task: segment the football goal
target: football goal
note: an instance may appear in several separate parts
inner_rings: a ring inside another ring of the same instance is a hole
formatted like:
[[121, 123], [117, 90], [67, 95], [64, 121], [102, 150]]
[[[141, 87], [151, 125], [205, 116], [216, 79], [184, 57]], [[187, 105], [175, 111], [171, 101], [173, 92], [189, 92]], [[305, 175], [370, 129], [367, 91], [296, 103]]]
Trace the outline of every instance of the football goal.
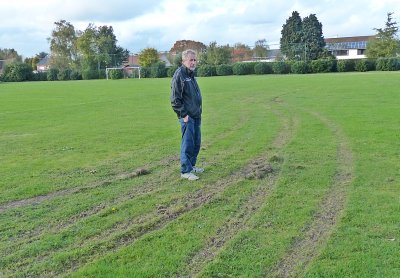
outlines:
[[125, 67], [114, 67], [106, 68], [106, 79], [113, 79], [132, 78], [141, 78], [140, 73], [140, 66], [127, 66]]

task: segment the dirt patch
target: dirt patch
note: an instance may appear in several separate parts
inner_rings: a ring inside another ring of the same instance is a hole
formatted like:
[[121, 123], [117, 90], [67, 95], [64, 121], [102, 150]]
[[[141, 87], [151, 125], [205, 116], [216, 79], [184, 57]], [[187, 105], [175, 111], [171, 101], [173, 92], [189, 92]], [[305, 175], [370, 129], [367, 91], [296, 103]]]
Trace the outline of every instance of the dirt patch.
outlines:
[[262, 179], [266, 177], [267, 175], [271, 174], [275, 171], [274, 170], [271, 164], [267, 163], [262, 159], [258, 159], [250, 164], [244, 169], [241, 171], [241, 175], [245, 178], [248, 179]]

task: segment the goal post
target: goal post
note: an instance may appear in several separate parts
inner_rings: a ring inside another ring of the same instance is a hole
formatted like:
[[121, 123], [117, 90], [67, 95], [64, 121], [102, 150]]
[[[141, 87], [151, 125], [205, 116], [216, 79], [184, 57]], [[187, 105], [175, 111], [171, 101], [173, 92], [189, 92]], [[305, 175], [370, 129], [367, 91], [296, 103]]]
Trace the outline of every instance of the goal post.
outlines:
[[128, 66], [124, 67], [112, 67], [106, 68], [106, 78], [107, 80], [110, 79], [110, 74], [108, 73], [112, 70], [118, 70], [122, 72], [123, 79], [124, 78], [141, 78], [140, 70], [140, 66]]

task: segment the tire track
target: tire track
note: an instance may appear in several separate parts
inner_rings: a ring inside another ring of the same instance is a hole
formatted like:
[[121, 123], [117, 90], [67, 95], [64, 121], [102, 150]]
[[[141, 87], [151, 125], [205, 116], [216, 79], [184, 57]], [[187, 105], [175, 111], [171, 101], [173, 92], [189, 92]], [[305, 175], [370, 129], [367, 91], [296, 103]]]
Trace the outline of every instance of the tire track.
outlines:
[[[150, 232], [155, 231], [160, 229], [181, 215], [210, 202], [219, 194], [220, 194], [231, 184], [239, 182], [243, 179], [243, 172], [246, 167], [245, 165], [243, 168], [235, 172], [228, 177], [223, 179], [223, 182], [218, 182], [210, 188], [206, 188], [185, 197], [179, 204], [184, 204], [184, 209], [180, 211], [173, 211], [173, 207], [178, 203], [173, 201], [168, 207], [158, 207], [157, 210], [133, 219], [131, 221], [118, 224], [98, 235], [93, 238], [84, 239], [86, 242], [90, 242], [90, 249], [77, 260], [73, 258], [65, 262], [64, 266], [71, 264], [81, 265], [86, 259], [90, 260], [91, 256], [97, 257], [102, 254], [104, 254], [133, 242], [137, 239]], [[9, 271], [13, 272], [24, 269], [28, 271], [30, 262], [32, 257], [14, 263]], [[48, 262], [54, 254], [54, 250], [36, 255], [39, 260], [35, 260], [35, 265]], [[84, 248], [85, 244], [78, 243], [77, 245], [65, 247], [56, 251], [59, 252], [77, 249]], [[103, 210], [103, 207], [99, 206], [92, 211], [94, 214]], [[127, 200], [133, 198], [132, 194], [121, 196]], [[154, 191], [144, 192], [136, 188], [138, 194], [150, 193]], [[121, 229], [127, 231], [126, 233], [115, 235]], [[153, 181], [151, 184], [160, 186], [158, 182]], [[69, 224], [73, 225], [75, 221], [70, 219]], [[29, 238], [30, 242], [38, 239]], [[104, 253], [98, 250], [106, 250]], [[60, 228], [57, 225], [56, 229]], [[62, 228], [68, 228], [64, 226]]]
[[[162, 159], [157, 163], [153, 163], [140, 167], [133, 172], [123, 173], [119, 174], [112, 178], [107, 179], [95, 182], [83, 187], [70, 188], [48, 193], [48, 194], [33, 197], [19, 200], [11, 201], [0, 205], [0, 214], [8, 210], [22, 207], [30, 205], [37, 205], [45, 201], [47, 201], [57, 197], [62, 197], [67, 195], [79, 193], [79, 192], [99, 187], [106, 186], [118, 181], [134, 178], [138, 176], [150, 174], [154, 168], [165, 165], [179, 160], [179, 155], [173, 155]], [[249, 115], [241, 115], [241, 116], [237, 123], [231, 128], [230, 128], [229, 132], [225, 132], [218, 136], [214, 141], [222, 140], [223, 138], [227, 137], [231, 134], [237, 129], [239, 129], [244, 126], [248, 119]], [[205, 144], [201, 148], [207, 148], [211, 146], [214, 142], [210, 142]]]
[[332, 132], [337, 139], [337, 162], [338, 166], [330, 190], [320, 204], [319, 208], [314, 216], [313, 220], [304, 230], [304, 236], [296, 241], [289, 251], [287, 255], [280, 261], [272, 272], [277, 277], [294, 277], [298, 276], [299, 272], [304, 271], [309, 263], [320, 254], [320, 251], [329, 239], [339, 220], [346, 204], [348, 186], [352, 183], [354, 169], [353, 154], [346, 137], [341, 129], [329, 119], [315, 112], [309, 113], [325, 124]]
[[[76, 222], [97, 214], [99, 213], [108, 207], [113, 206], [134, 198], [147, 194], [157, 192], [160, 188], [159, 184], [163, 179], [162, 177], [157, 180], [147, 180], [139, 187], [135, 187], [125, 194], [114, 199], [110, 202], [102, 203], [96, 205], [89, 209], [57, 223], [51, 226], [41, 227], [29, 231], [9, 240], [17, 242], [16, 243], [8, 247], [9, 251], [5, 251], [5, 255], [13, 251], [16, 247], [30, 243], [39, 240], [43, 231], [55, 233], [68, 228], [75, 224]], [[147, 166], [141, 167], [130, 173], [125, 173], [119, 174], [112, 178], [94, 183], [84, 187], [64, 190], [45, 195], [14, 202], [4, 206], [4, 209], [8, 209], [22, 207], [26, 205], [39, 205], [41, 202], [48, 201], [54, 198], [65, 196], [69, 194], [76, 194], [96, 188], [108, 186], [115, 182], [134, 178], [143, 175], [151, 174], [157, 166], [171, 166], [172, 163], [179, 161], [179, 155], [173, 155], [162, 159], [157, 163], [153, 164], [153, 168], [151, 169]], [[244, 126], [246, 117], [242, 116], [235, 126], [231, 127], [229, 132], [220, 135], [212, 141], [217, 141], [229, 136], [235, 130]], [[171, 176], [172, 170], [166, 173], [164, 178]], [[204, 146], [204, 149], [212, 145], [212, 142]]]
[[[282, 113], [275, 112], [281, 119], [283, 123], [283, 129], [274, 140], [272, 144], [272, 149], [263, 154], [259, 159], [254, 161], [252, 166], [245, 171], [245, 176], [253, 178], [264, 179], [263, 173], [267, 175], [267, 179], [262, 181], [253, 192], [253, 193], [235, 214], [231, 217], [220, 227], [215, 235], [211, 237], [206, 245], [202, 249], [198, 251], [189, 258], [186, 272], [176, 275], [179, 277], [197, 277], [201, 272], [205, 265], [213, 260], [224, 246], [228, 242], [236, 236], [238, 232], [246, 228], [248, 222], [255, 213], [260, 209], [276, 187], [280, 173], [280, 169], [283, 162], [283, 158], [277, 157], [276, 153], [271, 152], [280, 152], [290, 141], [298, 127], [298, 121], [292, 118], [283, 118]], [[279, 169], [265, 167], [271, 161], [279, 165]], [[249, 170], [254, 173], [249, 174]]]
[[[133, 243], [147, 234], [153, 232], [160, 230], [173, 221], [186, 213], [212, 202], [216, 198], [223, 193], [225, 189], [232, 185], [240, 182], [246, 178], [242, 175], [249, 170], [247, 170], [255, 161], [259, 161], [259, 157], [246, 165], [229, 176], [217, 182], [211, 187], [201, 189], [196, 192], [187, 195], [179, 204], [183, 204], [179, 210], [174, 210], [175, 202], [169, 206], [160, 207], [146, 215], [142, 215], [134, 219], [129, 223], [123, 223], [110, 229], [92, 239], [86, 239], [87, 245], [79, 243], [76, 245], [57, 250], [57, 252], [62, 252], [75, 250], [79, 249], [81, 253], [78, 257], [76, 253], [71, 257], [66, 258], [61, 264], [63, 269], [58, 269], [52, 268], [52, 273], [45, 273], [51, 276], [55, 276], [72, 272], [85, 264], [90, 262], [108, 253], [113, 252], [125, 246]], [[27, 260], [21, 260], [15, 263], [7, 271], [14, 275], [17, 271], [21, 271], [28, 275], [30, 266], [29, 260], [33, 258], [27, 258]], [[39, 254], [35, 262], [35, 267], [48, 263], [55, 252], [52, 250], [48, 252]], [[124, 232], [115, 235], [115, 233], [123, 228]]]

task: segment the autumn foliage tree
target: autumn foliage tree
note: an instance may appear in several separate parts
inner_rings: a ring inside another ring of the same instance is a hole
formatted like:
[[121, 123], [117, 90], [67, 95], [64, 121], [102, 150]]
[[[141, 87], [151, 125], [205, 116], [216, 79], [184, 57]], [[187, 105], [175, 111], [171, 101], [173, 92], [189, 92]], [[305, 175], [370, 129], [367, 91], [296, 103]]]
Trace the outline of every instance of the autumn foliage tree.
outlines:
[[232, 61], [233, 63], [247, 61], [251, 60], [253, 55], [253, 50], [248, 46], [244, 44], [240, 43], [236, 43], [233, 48], [232, 51]]

